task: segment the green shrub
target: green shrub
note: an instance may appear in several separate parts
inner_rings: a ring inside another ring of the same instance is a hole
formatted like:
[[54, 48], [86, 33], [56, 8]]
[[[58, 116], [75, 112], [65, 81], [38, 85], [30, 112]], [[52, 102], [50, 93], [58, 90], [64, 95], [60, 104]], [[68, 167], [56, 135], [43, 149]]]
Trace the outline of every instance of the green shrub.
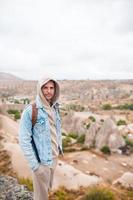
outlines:
[[30, 102], [31, 101], [27, 98], [26, 98], [24, 99], [23, 100], [23, 104], [29, 104]]
[[102, 109], [107, 110], [111, 110], [112, 108], [113, 107], [109, 104], [104, 104], [103, 106], [102, 104]]
[[89, 129], [91, 124], [89, 123], [87, 124], [86, 125], [86, 129]]
[[14, 114], [19, 111], [17, 110], [10, 109], [6, 111], [10, 114]]
[[56, 200], [66, 200], [67, 193], [63, 190], [60, 190], [56, 192]]
[[15, 99], [17, 100], [14, 100], [15, 105], [16, 104], [19, 104], [20, 103], [19, 100]]
[[49, 197], [49, 199], [56, 200], [75, 200], [77, 195], [78, 197], [80, 193], [81, 192], [70, 190], [65, 189], [67, 188], [62, 187], [60, 188], [54, 192], [52, 196]]
[[128, 139], [126, 139], [126, 144], [129, 146], [133, 147], [133, 141], [132, 141]]
[[115, 200], [115, 198], [113, 192], [108, 189], [103, 188], [99, 188], [95, 187], [91, 189], [89, 189], [91, 190], [87, 193], [83, 199], [84, 200]]
[[117, 123], [118, 126], [122, 125], [126, 125], [126, 121], [124, 120], [119, 120]]
[[131, 140], [126, 137], [128, 136], [123, 136], [123, 137], [125, 141], [126, 145], [133, 147], [133, 141], [131, 141]]
[[16, 178], [18, 179], [18, 183], [24, 185], [26, 185], [29, 190], [32, 191], [33, 191], [33, 183], [31, 179], [25, 178]]
[[123, 109], [128, 110], [133, 110], [133, 103], [129, 104], [126, 103], [126, 104], [116, 106], [115, 109], [116, 109], [125, 110]]
[[66, 133], [64, 132], [62, 132], [62, 136], [66, 136]]
[[110, 156], [111, 153], [110, 148], [107, 146], [103, 146], [100, 150], [105, 154], [109, 154]]
[[71, 138], [67, 136], [64, 138], [63, 138], [62, 142], [63, 148], [64, 148], [70, 145], [71, 143]]
[[9, 114], [13, 114], [14, 116], [15, 121], [16, 120], [20, 119], [21, 115], [19, 111], [17, 110], [9, 109], [11, 110], [7, 110], [7, 111]]
[[74, 133], [70, 133], [69, 132], [68, 137], [70, 137], [74, 139], [76, 139], [78, 136], [78, 134]]
[[21, 117], [20, 113], [18, 112], [19, 113], [15, 113], [14, 118], [16, 120], [20, 119]]
[[93, 122], [97, 121], [96, 120], [93, 116], [89, 116], [89, 119]]
[[81, 112], [84, 111], [85, 108], [83, 106], [76, 104], [70, 104], [68, 105], [67, 106], [67, 110], [72, 110]]
[[77, 138], [77, 143], [79, 143], [83, 144], [85, 140], [85, 134], [83, 134]]

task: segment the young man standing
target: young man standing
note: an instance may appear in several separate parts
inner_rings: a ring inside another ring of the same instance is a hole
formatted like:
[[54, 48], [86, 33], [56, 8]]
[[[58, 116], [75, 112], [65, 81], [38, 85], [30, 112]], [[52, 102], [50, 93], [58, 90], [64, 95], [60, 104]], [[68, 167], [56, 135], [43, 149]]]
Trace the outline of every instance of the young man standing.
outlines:
[[[43, 77], [39, 82], [38, 80], [36, 101], [35, 104], [37, 112], [36, 121], [33, 127], [33, 109], [31, 104], [23, 111], [20, 123], [19, 138], [19, 142], [22, 150], [33, 172], [34, 200], [48, 200], [48, 191], [52, 186], [54, 171], [57, 164], [57, 160], [59, 153], [63, 154], [62, 149], [61, 126], [58, 105], [57, 101], [59, 97], [60, 92], [60, 88], [58, 82], [51, 78], [47, 77]], [[34, 145], [32, 144], [34, 140]]]

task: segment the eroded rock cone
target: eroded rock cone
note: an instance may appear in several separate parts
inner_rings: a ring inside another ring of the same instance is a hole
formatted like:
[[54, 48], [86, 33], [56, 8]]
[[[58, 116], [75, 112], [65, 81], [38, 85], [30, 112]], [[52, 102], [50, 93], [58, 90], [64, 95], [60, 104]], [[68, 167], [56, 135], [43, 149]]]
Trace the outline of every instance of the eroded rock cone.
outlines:
[[90, 126], [90, 127], [86, 133], [85, 140], [85, 146], [89, 147], [93, 147], [95, 143], [95, 140], [97, 132], [99, 129], [99, 125], [96, 123], [92, 123]]
[[95, 144], [96, 148], [101, 149], [103, 146], [107, 145], [112, 149], [118, 149], [120, 147], [125, 145], [124, 139], [122, 137], [119, 133], [119, 132], [115, 123], [112, 119], [108, 118], [109, 119], [106, 119], [103, 125], [99, 131], [98, 132], [96, 136]]

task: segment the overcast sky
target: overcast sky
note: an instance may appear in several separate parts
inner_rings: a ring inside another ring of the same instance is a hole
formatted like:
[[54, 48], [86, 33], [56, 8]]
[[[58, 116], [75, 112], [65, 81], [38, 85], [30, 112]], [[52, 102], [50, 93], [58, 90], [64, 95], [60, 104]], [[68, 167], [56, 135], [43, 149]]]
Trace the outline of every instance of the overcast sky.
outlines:
[[133, 78], [133, 0], [46, 0], [0, 0], [0, 72], [9, 72], [26, 79], [38, 79], [43, 74], [49, 74], [58, 79], [124, 79]]

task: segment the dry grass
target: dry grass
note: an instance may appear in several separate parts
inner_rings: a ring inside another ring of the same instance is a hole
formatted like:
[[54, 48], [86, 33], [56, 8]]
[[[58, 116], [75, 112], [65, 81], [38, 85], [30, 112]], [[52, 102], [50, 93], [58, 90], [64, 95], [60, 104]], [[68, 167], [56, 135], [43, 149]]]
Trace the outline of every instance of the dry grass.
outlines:
[[12, 167], [11, 159], [9, 154], [5, 149], [4, 151], [3, 146], [1, 142], [3, 139], [2, 133], [0, 131], [0, 175], [6, 175], [15, 176], [15, 174], [12, 168]]
[[[96, 186], [87, 188], [83, 188], [81, 187], [78, 191], [76, 190], [67, 190], [66, 188], [62, 187], [57, 190], [57, 191], [50, 193], [49, 198], [51, 200], [82, 200], [86, 199], [88, 200], [92, 200], [91, 197], [87, 196], [89, 193], [93, 191], [94, 195], [96, 194], [97, 196], [97, 191], [102, 194], [106, 194], [107, 196], [108, 197], [103, 197], [103, 199], [102, 200], [108, 200], [110, 196], [111, 198], [109, 199], [118, 200], [133, 200], [133, 191], [129, 190], [121, 189], [123, 188], [113, 187], [109, 185], [103, 186]], [[100, 195], [98, 199], [101, 200], [100, 197]], [[108, 193], [109, 195], [107, 195]], [[95, 196], [94, 199], [95, 200]]]

